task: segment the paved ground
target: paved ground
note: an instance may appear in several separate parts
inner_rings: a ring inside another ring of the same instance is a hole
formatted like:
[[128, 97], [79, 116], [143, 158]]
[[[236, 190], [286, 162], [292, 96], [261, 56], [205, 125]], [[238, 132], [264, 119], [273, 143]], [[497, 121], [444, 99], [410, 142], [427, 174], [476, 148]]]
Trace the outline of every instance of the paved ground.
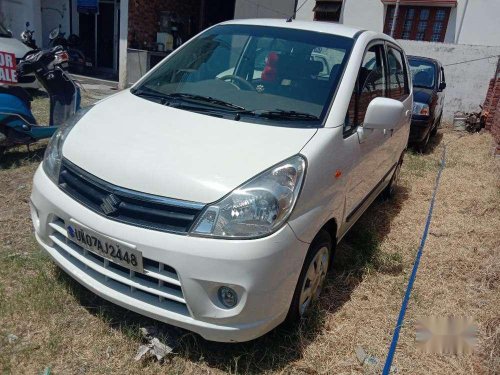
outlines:
[[118, 82], [89, 77], [72, 74], [73, 79], [81, 84], [85, 96], [92, 100], [99, 100], [105, 97], [113, 94], [117, 92]]

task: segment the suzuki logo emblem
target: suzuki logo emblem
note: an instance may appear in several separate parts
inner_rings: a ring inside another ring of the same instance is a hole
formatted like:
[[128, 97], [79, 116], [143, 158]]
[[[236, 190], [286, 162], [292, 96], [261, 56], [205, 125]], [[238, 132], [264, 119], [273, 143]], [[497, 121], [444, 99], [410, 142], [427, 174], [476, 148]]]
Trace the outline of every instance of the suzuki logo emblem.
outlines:
[[121, 201], [118, 197], [113, 194], [109, 194], [104, 198], [102, 199], [102, 203], [100, 207], [105, 215], [111, 215], [117, 212]]

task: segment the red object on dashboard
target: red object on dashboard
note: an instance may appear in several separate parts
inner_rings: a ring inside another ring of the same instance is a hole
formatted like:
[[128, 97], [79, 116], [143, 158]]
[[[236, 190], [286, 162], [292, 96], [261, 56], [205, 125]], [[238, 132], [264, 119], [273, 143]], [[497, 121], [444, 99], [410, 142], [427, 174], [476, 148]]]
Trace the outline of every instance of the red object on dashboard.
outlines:
[[266, 60], [266, 64], [263, 71], [261, 75], [261, 79], [264, 81], [272, 82], [276, 80], [277, 72], [277, 64], [279, 59], [279, 55], [275, 52], [270, 52]]

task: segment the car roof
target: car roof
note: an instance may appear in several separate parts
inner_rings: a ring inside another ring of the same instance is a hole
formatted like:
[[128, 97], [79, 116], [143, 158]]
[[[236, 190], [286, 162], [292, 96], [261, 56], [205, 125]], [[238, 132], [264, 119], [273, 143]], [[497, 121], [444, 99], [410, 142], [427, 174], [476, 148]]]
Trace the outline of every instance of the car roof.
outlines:
[[436, 64], [440, 66], [441, 65], [442, 65], [440, 61], [429, 57], [417, 56], [413, 55], [409, 55], [407, 56], [409, 60], [421, 60], [431, 62]]
[[361, 32], [366, 31], [364, 30], [332, 22], [310, 21], [293, 20], [289, 22], [284, 18], [281, 19], [244, 19], [232, 20], [221, 23], [221, 25], [245, 25], [260, 26], [277, 27], [319, 32], [352, 38]]

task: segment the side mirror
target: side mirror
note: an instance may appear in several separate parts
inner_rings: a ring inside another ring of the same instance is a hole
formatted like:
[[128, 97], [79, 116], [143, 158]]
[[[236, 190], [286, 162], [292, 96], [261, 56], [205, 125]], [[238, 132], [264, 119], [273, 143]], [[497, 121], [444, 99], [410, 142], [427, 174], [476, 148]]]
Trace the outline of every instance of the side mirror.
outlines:
[[9, 29], [7, 29], [7, 34], [9, 38], [12, 38], [13, 36], [13, 34], [11, 30]]
[[438, 91], [444, 91], [446, 88], [446, 82], [441, 82], [438, 88]]
[[404, 109], [403, 103], [397, 100], [383, 97], [377, 97], [369, 103], [364, 120], [363, 127], [367, 129], [394, 129], [400, 122], [402, 120]]

